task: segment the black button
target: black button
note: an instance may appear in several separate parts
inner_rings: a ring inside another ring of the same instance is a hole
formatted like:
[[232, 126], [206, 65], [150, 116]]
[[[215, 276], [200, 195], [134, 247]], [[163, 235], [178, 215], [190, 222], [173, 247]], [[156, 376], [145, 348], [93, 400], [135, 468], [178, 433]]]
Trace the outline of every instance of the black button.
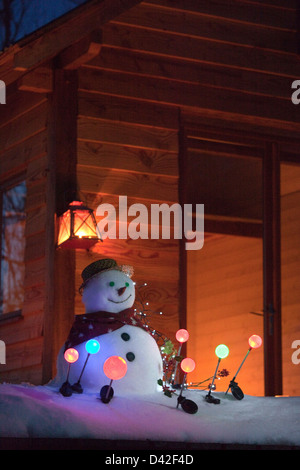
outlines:
[[129, 334], [124, 332], [124, 333], [121, 334], [121, 338], [125, 341], [129, 341], [130, 337], [130, 336]]
[[127, 360], [130, 362], [132, 362], [135, 358], [135, 356], [133, 352], [128, 352], [126, 355]]

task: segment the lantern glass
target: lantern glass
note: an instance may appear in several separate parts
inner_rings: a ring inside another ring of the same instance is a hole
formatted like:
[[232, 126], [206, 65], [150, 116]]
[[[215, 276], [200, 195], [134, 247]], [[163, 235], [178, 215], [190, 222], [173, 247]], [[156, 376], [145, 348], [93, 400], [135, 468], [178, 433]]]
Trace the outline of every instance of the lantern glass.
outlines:
[[99, 239], [97, 231], [97, 225], [93, 210], [83, 205], [83, 203], [79, 201], [74, 201], [69, 205], [69, 209], [58, 218], [58, 237], [57, 246], [65, 248], [80, 248], [87, 249], [94, 245]]

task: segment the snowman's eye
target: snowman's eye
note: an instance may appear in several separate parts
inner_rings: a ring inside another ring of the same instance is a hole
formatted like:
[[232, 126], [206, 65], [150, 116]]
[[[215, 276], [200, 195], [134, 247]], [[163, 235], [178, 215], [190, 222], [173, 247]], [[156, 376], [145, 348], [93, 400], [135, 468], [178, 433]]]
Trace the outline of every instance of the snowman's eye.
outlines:
[[112, 287], [115, 285], [114, 281], [112, 281], [108, 284]]
[[127, 282], [125, 282], [125, 286], [128, 287], [129, 287], [129, 283]]

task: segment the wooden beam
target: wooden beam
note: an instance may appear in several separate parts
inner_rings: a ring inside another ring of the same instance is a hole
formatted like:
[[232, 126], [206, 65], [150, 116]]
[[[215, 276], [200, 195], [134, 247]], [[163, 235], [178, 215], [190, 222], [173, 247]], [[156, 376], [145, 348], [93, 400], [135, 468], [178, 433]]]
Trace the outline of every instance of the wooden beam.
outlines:
[[52, 169], [53, 176], [51, 180], [52, 186], [48, 188], [49, 197], [54, 199], [51, 211], [49, 207], [48, 217], [53, 226], [46, 235], [49, 252], [49, 258], [52, 250], [52, 262], [47, 279], [49, 296], [48, 305], [48, 310], [45, 314], [45, 340], [44, 357], [46, 358], [44, 375], [49, 373], [50, 366], [54, 368], [58, 351], [63, 344], [72, 323], [74, 315], [75, 285], [75, 254], [73, 250], [55, 250], [55, 234], [53, 224], [55, 214], [60, 215], [66, 208], [67, 203], [73, 198], [76, 191], [77, 129], [77, 72], [60, 69], [54, 69], [54, 87], [53, 94], [49, 97], [51, 109], [51, 113], [49, 125], [49, 164]]
[[263, 205], [264, 209], [263, 224], [263, 272], [264, 294], [264, 364], [265, 386], [265, 396], [282, 395], [282, 358], [281, 335], [281, 258], [280, 235], [280, 161], [278, 147], [276, 144], [266, 144], [266, 151], [263, 163]]
[[22, 77], [18, 82], [18, 89], [24, 91], [29, 91], [39, 93], [48, 93], [52, 92], [53, 88], [53, 84], [52, 80], [53, 80], [52, 68], [51, 64], [48, 64], [38, 67], [34, 70], [22, 76]]
[[67, 70], [72, 70], [76, 69], [80, 66], [89, 61], [95, 58], [100, 53], [102, 40], [102, 35], [100, 30], [97, 30], [92, 32], [92, 33], [76, 42], [67, 48], [57, 57], [56, 64], [58, 68], [64, 68]]
[[43, 62], [54, 57], [60, 52], [71, 45], [75, 42], [85, 37], [93, 31], [99, 28], [117, 16], [141, 2], [141, 0], [103, 0], [100, 2], [97, 0], [92, 0], [75, 9], [71, 12], [48, 25], [26, 39], [18, 43], [19, 50], [17, 50], [14, 56], [14, 69], [18, 71], [24, 71], [29, 70]]

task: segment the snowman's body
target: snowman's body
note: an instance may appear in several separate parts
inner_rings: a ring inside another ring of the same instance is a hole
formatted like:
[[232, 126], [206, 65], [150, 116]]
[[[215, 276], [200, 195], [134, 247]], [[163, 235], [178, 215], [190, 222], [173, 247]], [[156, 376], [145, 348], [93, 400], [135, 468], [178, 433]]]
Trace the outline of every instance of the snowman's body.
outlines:
[[[99, 392], [104, 385], [109, 385], [109, 380], [103, 371], [103, 364], [108, 357], [117, 355], [123, 358], [127, 364], [127, 373], [122, 379], [113, 381], [114, 393], [120, 396], [131, 394], [145, 394], [154, 393], [158, 390], [157, 381], [162, 375], [162, 361], [160, 351], [154, 338], [144, 329], [134, 325], [134, 320], [132, 324], [126, 324], [104, 334], [91, 336], [100, 343], [100, 349], [98, 353], [88, 355], [85, 347], [87, 341], [81, 342], [75, 346], [79, 354], [79, 359], [70, 366], [68, 379], [71, 385], [77, 382], [83, 369], [85, 362], [88, 357], [80, 382], [84, 392]], [[83, 292], [83, 301], [85, 305], [87, 314], [102, 311], [111, 313], [111, 318], [117, 318], [120, 312], [132, 307], [135, 297], [135, 287], [131, 279], [120, 270], [106, 270], [93, 277], [87, 284]], [[64, 358], [65, 344], [60, 350], [57, 360], [57, 374], [52, 385], [59, 386], [66, 381], [68, 370], [68, 364]]]

